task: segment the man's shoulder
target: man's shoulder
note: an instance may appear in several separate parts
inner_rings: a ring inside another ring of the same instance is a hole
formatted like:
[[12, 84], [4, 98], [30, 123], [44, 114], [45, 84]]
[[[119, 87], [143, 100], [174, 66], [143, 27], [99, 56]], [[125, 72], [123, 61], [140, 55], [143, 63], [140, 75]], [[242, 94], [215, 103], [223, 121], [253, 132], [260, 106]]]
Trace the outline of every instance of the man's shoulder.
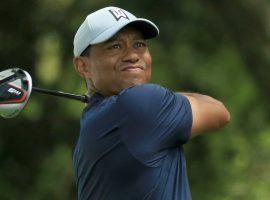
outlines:
[[143, 84], [137, 85], [127, 88], [120, 92], [118, 96], [120, 97], [125, 96], [130, 96], [130, 95], [134, 97], [134, 94], [137, 97], [143, 96], [145, 97], [149, 95], [161, 94], [166, 92], [169, 90], [157, 84], [151, 83], [145, 83], [147, 84]]
[[187, 105], [188, 99], [184, 96], [179, 93], [176, 93], [164, 87], [157, 84], [149, 83], [145, 84], [142, 84], [127, 88], [120, 92], [117, 97], [116, 104], [117, 105], [119, 109], [126, 109], [126, 110], [138, 112], [139, 110], [144, 112], [149, 111], [157, 111], [163, 108], [164, 106], [169, 105], [174, 105], [175, 109], [178, 106], [182, 106], [183, 104]]
[[157, 84], [149, 83], [145, 84], [142, 84], [127, 88], [120, 92], [117, 98], [117, 104], [119, 109], [123, 109], [128, 110], [131, 112], [136, 112], [150, 110], [155, 110], [155, 111], [161, 108], [164, 102], [165, 102], [172, 96], [174, 96], [174, 93], [168, 89], [165, 88]]
[[140, 84], [129, 87], [120, 92], [121, 93], [126, 92], [124, 91], [135, 90], [142, 90], [147, 89], [145, 90], [149, 89], [153, 89], [157, 88], [155, 89], [160, 88], [161, 90], [161, 88], [165, 89], [165, 88], [158, 84], [152, 83], [143, 83], [145, 84]]

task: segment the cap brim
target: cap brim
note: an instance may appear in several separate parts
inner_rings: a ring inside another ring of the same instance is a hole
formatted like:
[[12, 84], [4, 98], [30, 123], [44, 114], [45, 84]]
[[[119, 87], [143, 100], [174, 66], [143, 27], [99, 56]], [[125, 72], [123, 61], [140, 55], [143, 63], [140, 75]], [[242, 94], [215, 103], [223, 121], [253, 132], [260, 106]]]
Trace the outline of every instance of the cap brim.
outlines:
[[159, 32], [159, 30], [157, 26], [152, 22], [146, 19], [141, 18], [137, 18], [137, 19], [124, 24], [114, 26], [107, 29], [90, 42], [90, 45], [98, 44], [106, 41], [113, 37], [115, 34], [125, 27], [129, 25], [131, 25], [138, 29], [140, 31], [141, 31], [145, 39], [150, 39], [158, 36]]

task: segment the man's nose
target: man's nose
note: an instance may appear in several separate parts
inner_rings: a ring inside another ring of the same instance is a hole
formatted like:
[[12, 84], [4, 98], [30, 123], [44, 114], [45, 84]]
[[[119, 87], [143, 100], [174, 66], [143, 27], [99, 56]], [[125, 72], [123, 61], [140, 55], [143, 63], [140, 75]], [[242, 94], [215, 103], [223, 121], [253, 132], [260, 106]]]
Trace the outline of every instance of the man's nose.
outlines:
[[124, 62], [130, 62], [134, 63], [138, 61], [139, 60], [139, 56], [137, 52], [136, 53], [136, 49], [133, 48], [135, 47], [127, 47], [124, 52], [124, 54], [122, 60]]

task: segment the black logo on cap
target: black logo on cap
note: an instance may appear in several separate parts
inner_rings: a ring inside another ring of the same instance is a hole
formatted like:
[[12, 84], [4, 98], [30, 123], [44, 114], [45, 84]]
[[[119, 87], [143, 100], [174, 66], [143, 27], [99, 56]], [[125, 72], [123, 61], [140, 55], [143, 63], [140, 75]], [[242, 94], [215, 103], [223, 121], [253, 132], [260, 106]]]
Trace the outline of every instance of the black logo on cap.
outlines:
[[116, 9], [118, 10], [114, 9], [112, 9], [108, 11], [110, 11], [110, 12], [117, 21], [121, 18], [124, 18], [129, 20], [129, 19], [125, 12], [121, 9]]

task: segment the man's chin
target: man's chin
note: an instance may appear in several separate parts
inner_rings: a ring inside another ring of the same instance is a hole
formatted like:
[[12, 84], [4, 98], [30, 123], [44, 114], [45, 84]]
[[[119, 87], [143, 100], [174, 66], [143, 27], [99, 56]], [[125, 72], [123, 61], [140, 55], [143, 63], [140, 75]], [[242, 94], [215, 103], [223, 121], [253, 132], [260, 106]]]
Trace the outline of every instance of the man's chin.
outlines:
[[116, 87], [112, 88], [111, 88], [108, 90], [104, 90], [100, 89], [98, 90], [96, 89], [95, 91], [100, 93], [105, 96], [110, 96], [119, 94], [121, 91], [130, 87], [132, 87], [138, 85], [144, 84], [150, 82], [148, 81], [137, 80], [134, 80], [130, 81], [123, 82], [120, 84], [119, 85], [115, 84]]
[[123, 85], [122, 90], [127, 88], [130, 87], [143, 84], [147, 83], [149, 81], [136, 80], [132, 80], [134, 81], [127, 82], [124, 84]]
[[127, 88], [132, 87], [138, 85], [144, 84], [149, 82], [150, 80], [149, 81], [144, 79], [134, 79], [130, 80], [131, 79], [124, 81], [120, 82], [118, 85], [114, 85], [117, 86], [112, 89], [114, 90], [111, 90], [110, 95], [116, 95], [118, 94], [123, 90]]

